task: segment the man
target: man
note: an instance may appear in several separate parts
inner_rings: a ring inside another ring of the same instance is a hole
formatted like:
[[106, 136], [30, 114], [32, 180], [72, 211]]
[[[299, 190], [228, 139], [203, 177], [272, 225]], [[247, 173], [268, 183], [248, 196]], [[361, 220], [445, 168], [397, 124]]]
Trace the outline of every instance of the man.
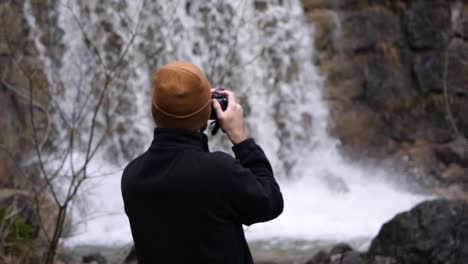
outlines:
[[[139, 263], [253, 263], [249, 249], [245, 239], [242, 225], [248, 225], [271, 220], [280, 215], [283, 209], [283, 201], [279, 186], [273, 176], [272, 169], [263, 151], [252, 138], [247, 138], [244, 128], [242, 107], [236, 102], [234, 94], [229, 91], [221, 91], [228, 99], [228, 107], [224, 112], [218, 101], [211, 99], [211, 87], [205, 75], [193, 64], [186, 62], [173, 62], [160, 68], [153, 79], [152, 115], [157, 126], [154, 131], [154, 138], [149, 150], [128, 164], [123, 173], [122, 180], [122, 191], [125, 208], [130, 223], [137, 256]], [[206, 128], [211, 111], [211, 103], [215, 109], [219, 123], [233, 144], [232, 149], [236, 158], [222, 152], [210, 152], [208, 148], [207, 137], [203, 132]]]

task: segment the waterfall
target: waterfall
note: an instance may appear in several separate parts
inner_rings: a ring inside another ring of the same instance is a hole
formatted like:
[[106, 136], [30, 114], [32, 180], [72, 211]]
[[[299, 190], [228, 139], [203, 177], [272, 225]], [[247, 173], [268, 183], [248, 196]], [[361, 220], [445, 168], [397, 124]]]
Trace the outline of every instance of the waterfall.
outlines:
[[[360, 166], [349, 162], [338, 152], [339, 142], [327, 134], [328, 110], [321, 93], [323, 80], [314, 64], [313, 28], [305, 22], [300, 0], [164, 1], [126, 1], [110, 0], [105, 3], [93, 1], [59, 1], [55, 11], [59, 13], [58, 26], [65, 32], [62, 39], [65, 49], [58, 69], [48, 69], [50, 78], [59, 78], [65, 87], [73, 87], [60, 94], [63, 105], [71, 105], [78, 100], [92, 100], [92, 86], [103, 79], [98, 73], [107, 71], [96, 62], [96, 49], [105, 65], [114, 65], [125, 49], [125, 44], [134, 40], [128, 48], [123, 69], [114, 82], [108, 107], [117, 114], [115, 121], [116, 132], [107, 138], [105, 145], [89, 166], [95, 176], [86, 182], [72, 215], [77, 227], [65, 241], [67, 245], [88, 244], [125, 244], [131, 241], [130, 229], [124, 212], [120, 191], [120, 177], [123, 166], [133, 157], [144, 151], [149, 146], [152, 136], [152, 123], [150, 115], [151, 75], [158, 67], [172, 60], [188, 60], [203, 68], [214, 87], [233, 89], [245, 110], [247, 131], [264, 149], [271, 161], [284, 194], [285, 208], [283, 215], [269, 223], [254, 225], [246, 229], [246, 236], [250, 241], [280, 239], [305, 240], [334, 240], [345, 241], [363, 237], [369, 239], [377, 233], [381, 225], [399, 212], [407, 209], [425, 198], [400, 191], [384, 181], [391, 176], [382, 170]], [[210, 138], [211, 149], [230, 152], [226, 136], [219, 134]], [[47, 67], [54, 67], [46, 59], [42, 59]], [[75, 159], [84, 158], [83, 153], [77, 153]], [[47, 58], [47, 53], [41, 48], [42, 57]], [[95, 45], [90, 48], [87, 38]], [[64, 125], [57, 120], [56, 127]], [[99, 119], [106, 123], [105, 115]]]

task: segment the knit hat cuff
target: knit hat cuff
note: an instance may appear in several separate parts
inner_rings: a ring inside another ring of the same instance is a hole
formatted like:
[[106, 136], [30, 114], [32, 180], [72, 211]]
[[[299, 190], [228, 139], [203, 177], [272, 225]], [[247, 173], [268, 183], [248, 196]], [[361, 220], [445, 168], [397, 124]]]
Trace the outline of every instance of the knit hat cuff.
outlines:
[[154, 101], [154, 96], [152, 102], [154, 108], [155, 108], [161, 113], [173, 118], [180, 119], [188, 118], [193, 116], [199, 113], [205, 109], [207, 105], [209, 105], [211, 102], [211, 98], [209, 98], [205, 104], [199, 109], [194, 112], [187, 115], [176, 115], [169, 113], [158, 107], [158, 106]]

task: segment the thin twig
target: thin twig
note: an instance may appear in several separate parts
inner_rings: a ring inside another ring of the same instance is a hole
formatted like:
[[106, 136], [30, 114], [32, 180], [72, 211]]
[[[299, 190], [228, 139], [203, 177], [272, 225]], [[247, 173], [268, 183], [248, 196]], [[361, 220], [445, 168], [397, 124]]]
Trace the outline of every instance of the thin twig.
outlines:
[[449, 52], [450, 44], [446, 49], [444, 61], [443, 83], [444, 93], [444, 97], [447, 115], [448, 118], [451, 126], [453, 130], [457, 137], [460, 137], [460, 133], [457, 126], [451, 110], [448, 95], [448, 87], [447, 82], [449, 58]]

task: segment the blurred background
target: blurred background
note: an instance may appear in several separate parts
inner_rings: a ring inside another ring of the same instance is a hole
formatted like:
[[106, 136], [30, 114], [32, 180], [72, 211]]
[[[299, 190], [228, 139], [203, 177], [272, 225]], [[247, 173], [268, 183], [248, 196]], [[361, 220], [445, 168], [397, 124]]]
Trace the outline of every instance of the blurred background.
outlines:
[[[467, 1], [421, 0], [119, 0], [91, 1], [65, 0], [0, 0], [0, 7], [0, 210], [0, 263], [136, 263], [130, 230], [123, 206], [120, 190], [120, 176], [125, 165], [149, 147], [154, 126], [151, 116], [151, 76], [161, 66], [174, 60], [191, 61], [204, 71], [213, 86], [233, 90], [244, 108], [248, 133], [263, 147], [273, 166], [285, 198], [285, 212], [275, 221], [244, 228], [256, 263], [463, 263], [468, 257], [468, 108], [468, 5]], [[209, 136], [211, 149], [232, 153], [226, 135]]]

